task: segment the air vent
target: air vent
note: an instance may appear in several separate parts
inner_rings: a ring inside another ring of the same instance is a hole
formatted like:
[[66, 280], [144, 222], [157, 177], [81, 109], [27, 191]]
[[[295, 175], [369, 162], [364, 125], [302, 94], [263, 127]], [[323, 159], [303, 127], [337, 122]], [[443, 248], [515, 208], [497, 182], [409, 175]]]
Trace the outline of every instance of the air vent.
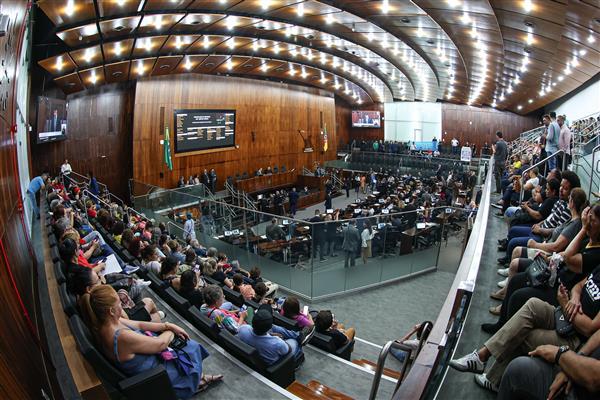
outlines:
[[165, 69], [170, 68], [170, 65], [162, 65], [158, 68], [161, 69]]
[[447, 67], [450, 67], [451, 65], [451, 64], [448, 60], [447, 63], [446, 61], [444, 65]]
[[121, 25], [117, 25], [119, 26], [116, 26], [112, 29], [118, 32], [123, 31], [121, 30], [125, 29], [125, 27]]
[[257, 29], [261, 30], [265, 30], [267, 28], [263, 25], [259, 25], [258, 24]]
[[192, 21], [188, 24], [192, 25], [196, 25], [200, 24], [201, 21], [199, 20], [196, 20]]
[[72, 87], [76, 85], [76, 83], [72, 82], [68, 82], [67, 85], [68, 87]]
[[410, 23], [410, 19], [406, 17], [402, 17], [404, 18], [401, 18], [401, 22], [406, 23]]
[[532, 48], [526, 47], [525, 46], [524, 51], [525, 53], [530, 54], [532, 50], [530, 49]]
[[209, 67], [213, 67], [215, 64], [211, 62], [204, 64], [204, 66]]
[[116, 71], [112, 73], [112, 76], [116, 78], [117, 77], [121, 76], [123, 73], [120, 71]]
[[433, 45], [434, 43], [435, 45], [435, 40], [432, 39], [428, 39], [426, 42], [429, 44]]
[[528, 28], [532, 28], [536, 25], [531, 21], [526, 21], [524, 22], [525, 26], [527, 26]]
[[250, 64], [246, 64], [242, 67], [247, 68], [251, 68], [255, 67], [254, 65]]
[[309, 34], [305, 36], [307, 37], [306, 38], [309, 40], [313, 40], [315, 37], [314, 35], [310, 34]]
[[281, 72], [285, 71], [283, 70], [285, 69], [280, 67], [276, 69], [276, 71]]

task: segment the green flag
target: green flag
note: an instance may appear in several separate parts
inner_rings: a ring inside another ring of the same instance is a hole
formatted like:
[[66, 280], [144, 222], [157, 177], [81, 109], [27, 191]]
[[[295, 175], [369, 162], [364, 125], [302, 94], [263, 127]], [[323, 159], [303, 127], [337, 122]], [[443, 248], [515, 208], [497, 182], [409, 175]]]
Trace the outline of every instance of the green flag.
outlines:
[[164, 142], [163, 147], [164, 145], [164, 160], [169, 170], [172, 170], [173, 168], [171, 154], [170, 144], [169, 131], [168, 126], [165, 126]]

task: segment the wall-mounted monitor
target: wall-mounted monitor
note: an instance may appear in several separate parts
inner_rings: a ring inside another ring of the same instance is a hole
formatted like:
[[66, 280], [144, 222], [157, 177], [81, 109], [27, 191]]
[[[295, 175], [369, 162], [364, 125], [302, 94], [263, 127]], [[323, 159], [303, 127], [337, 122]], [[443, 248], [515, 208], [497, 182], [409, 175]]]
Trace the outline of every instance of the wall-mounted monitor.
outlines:
[[352, 113], [352, 127], [367, 128], [381, 128], [381, 117], [379, 111], [367, 111], [354, 110]]
[[175, 130], [174, 134], [175, 146], [175, 153], [182, 153], [213, 149], [231, 147], [235, 146], [235, 128], [236, 114], [235, 110], [213, 110], [191, 109], [174, 110], [174, 122]]
[[65, 100], [40, 96], [38, 97], [37, 110], [37, 143], [46, 143], [66, 139], [67, 131], [67, 114], [68, 104]]

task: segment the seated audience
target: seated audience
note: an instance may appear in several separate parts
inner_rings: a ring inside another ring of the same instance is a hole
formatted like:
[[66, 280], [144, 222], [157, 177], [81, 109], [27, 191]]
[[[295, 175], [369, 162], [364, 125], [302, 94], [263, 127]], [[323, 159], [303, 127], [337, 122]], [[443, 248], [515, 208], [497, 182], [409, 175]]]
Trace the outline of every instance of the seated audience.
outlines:
[[351, 327], [346, 329], [343, 324], [339, 324], [337, 320], [334, 319], [334, 315], [329, 310], [321, 310], [314, 319], [314, 325], [317, 332], [332, 337], [334, 343], [337, 349], [341, 348], [350, 341], [354, 340], [355, 334], [355, 329]]
[[244, 283], [244, 276], [239, 273], [234, 274], [232, 279], [233, 283], [233, 290], [241, 293], [245, 300], [251, 300], [255, 296], [255, 292], [252, 286]]
[[[222, 380], [222, 375], [203, 375], [202, 362], [208, 355], [207, 351], [198, 343], [190, 339], [188, 334], [182, 328], [170, 323], [140, 322], [121, 318], [122, 313], [121, 300], [111, 286], [100, 285], [94, 287], [81, 298], [82, 314], [88, 327], [95, 337], [99, 348], [110, 361], [128, 377], [147, 371], [160, 365], [164, 366], [178, 398], [188, 399], [198, 392], [206, 389], [209, 384]], [[186, 341], [182, 350], [173, 350], [169, 346], [177, 336]], [[185, 362], [185, 370], [179, 367], [180, 362]], [[144, 333], [149, 331], [151, 336]]]
[[224, 308], [223, 306], [225, 302], [223, 291], [218, 285], [207, 285], [202, 292], [204, 299], [204, 303], [199, 310], [209, 318], [217, 323], [221, 329], [226, 329], [233, 334], [237, 334], [240, 327], [246, 323], [245, 320], [248, 315], [248, 311], [231, 311]]
[[[596, 266], [591, 274], [572, 288], [571, 293], [561, 284], [557, 294], [557, 300], [565, 320], [570, 322], [574, 329], [573, 333], [565, 335], [558, 335], [556, 323], [557, 319], [554, 306], [537, 298], [530, 298], [510, 320], [479, 349], [465, 356], [451, 361], [448, 365], [462, 372], [473, 372], [478, 374], [475, 380], [482, 387], [497, 392], [504, 372], [509, 363], [518, 356], [525, 355], [542, 345], [567, 346], [571, 349], [576, 349], [589, 338], [600, 329], [600, 288], [600, 267]], [[493, 356], [496, 360], [485, 374], [487, 361]]]
[[300, 312], [300, 304], [298, 299], [294, 296], [290, 296], [285, 299], [282, 305], [280, 313], [284, 316], [297, 322], [299, 327], [303, 328], [308, 326], [309, 327], [313, 326], [314, 324], [312, 317], [308, 312], [306, 316]]
[[302, 348], [311, 338], [314, 333], [314, 328], [305, 328], [300, 332], [291, 331], [273, 324], [272, 308], [268, 305], [261, 305], [254, 315], [251, 326], [246, 324], [239, 327], [239, 331], [238, 336], [240, 340], [253, 347], [257, 350], [260, 356], [267, 365], [273, 365], [288, 354], [292, 352], [297, 363], [301, 362], [303, 354]]
[[187, 270], [181, 274], [180, 283], [179, 294], [183, 297], [188, 300], [190, 304], [200, 308], [204, 302], [204, 300], [201, 289], [206, 286], [206, 282], [195, 271], [191, 270]]
[[180, 276], [177, 275], [177, 271], [179, 264], [179, 260], [173, 256], [169, 254], [162, 262], [159, 277], [162, 281], [172, 287], [178, 292], [180, 288]]
[[159, 256], [155, 245], [152, 244], [147, 246], [141, 251], [142, 265], [142, 269], [153, 272], [154, 274], [159, 275], [161, 268], [161, 264], [159, 260]]

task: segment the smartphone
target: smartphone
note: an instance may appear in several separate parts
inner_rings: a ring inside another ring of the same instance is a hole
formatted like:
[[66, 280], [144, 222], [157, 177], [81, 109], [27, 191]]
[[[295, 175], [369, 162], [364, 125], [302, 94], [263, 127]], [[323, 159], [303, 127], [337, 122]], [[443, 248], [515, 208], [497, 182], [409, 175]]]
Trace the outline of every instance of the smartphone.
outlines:
[[306, 304], [303, 308], [302, 314], [306, 316], [308, 315], [308, 310], [309, 308]]
[[245, 304], [240, 307], [240, 312], [246, 311], [247, 309], [247, 304], [246, 306]]

